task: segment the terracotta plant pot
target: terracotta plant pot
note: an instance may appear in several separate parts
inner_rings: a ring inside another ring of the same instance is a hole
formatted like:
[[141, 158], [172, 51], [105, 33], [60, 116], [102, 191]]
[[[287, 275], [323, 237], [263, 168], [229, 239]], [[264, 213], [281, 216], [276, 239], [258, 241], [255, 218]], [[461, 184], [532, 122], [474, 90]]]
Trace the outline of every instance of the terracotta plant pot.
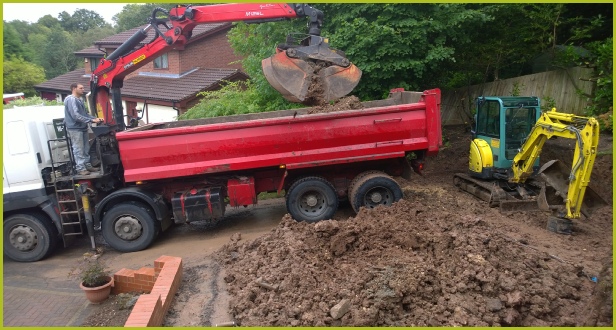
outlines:
[[93, 304], [99, 304], [108, 298], [110, 294], [114, 281], [113, 277], [107, 276], [109, 280], [106, 284], [98, 287], [92, 287], [94, 288], [84, 286], [82, 282], [79, 287], [84, 291], [87, 299]]

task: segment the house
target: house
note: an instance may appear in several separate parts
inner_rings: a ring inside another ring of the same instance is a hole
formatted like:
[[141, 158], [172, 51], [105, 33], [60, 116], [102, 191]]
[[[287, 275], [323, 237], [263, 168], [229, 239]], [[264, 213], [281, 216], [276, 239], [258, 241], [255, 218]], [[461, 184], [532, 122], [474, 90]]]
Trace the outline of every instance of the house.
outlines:
[[[125, 113], [133, 117], [141, 117], [145, 123], [170, 121], [200, 102], [199, 92], [219, 89], [221, 80], [232, 81], [245, 80], [249, 78], [242, 70], [239, 56], [235, 55], [227, 40], [227, 34], [231, 27], [231, 23], [197, 25], [194, 29], [192, 37], [184, 47], [172, 49], [126, 77], [122, 90], [122, 97]], [[43, 99], [63, 101], [70, 93], [70, 84], [74, 82], [83, 84], [87, 94], [90, 90], [90, 77], [105, 54], [110, 54], [137, 31], [146, 26], [142, 26], [94, 42], [94, 46], [75, 52], [75, 56], [83, 58], [84, 67], [36, 85], [35, 89]], [[155, 32], [152, 28], [140, 45], [145, 45], [153, 40]]]

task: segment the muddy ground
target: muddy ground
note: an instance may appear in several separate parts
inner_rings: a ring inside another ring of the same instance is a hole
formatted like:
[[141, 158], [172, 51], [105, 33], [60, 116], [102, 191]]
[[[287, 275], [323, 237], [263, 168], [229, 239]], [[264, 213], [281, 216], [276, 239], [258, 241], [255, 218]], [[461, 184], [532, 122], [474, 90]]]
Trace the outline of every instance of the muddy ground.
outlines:
[[[601, 137], [599, 152], [592, 175], [590, 186], [610, 203], [592, 215], [575, 222], [573, 235], [558, 235], [546, 230], [547, 214], [543, 212], [515, 213], [504, 214], [451, 185], [453, 173], [466, 171], [470, 135], [465, 127], [445, 127], [443, 131], [444, 145], [438, 156], [427, 160], [423, 177], [415, 174], [410, 182], [399, 178], [405, 198], [392, 207], [363, 210], [353, 217], [344, 204], [335, 219], [314, 224], [297, 223], [286, 214], [274, 228], [255, 238], [247, 238], [238, 233], [231, 234], [223, 247], [196, 261], [186, 262], [182, 285], [165, 320], [164, 326], [208, 326], [230, 321], [242, 326], [578, 326], [612, 326], [612, 170], [612, 137], [606, 134]], [[570, 141], [557, 139], [546, 142], [542, 160], [559, 159], [570, 166], [574, 144]], [[116, 325], [110, 321], [99, 322], [104, 314], [117, 312], [112, 298], [105, 313], [91, 316], [87, 324]], [[114, 321], [121, 325], [121, 316]]]

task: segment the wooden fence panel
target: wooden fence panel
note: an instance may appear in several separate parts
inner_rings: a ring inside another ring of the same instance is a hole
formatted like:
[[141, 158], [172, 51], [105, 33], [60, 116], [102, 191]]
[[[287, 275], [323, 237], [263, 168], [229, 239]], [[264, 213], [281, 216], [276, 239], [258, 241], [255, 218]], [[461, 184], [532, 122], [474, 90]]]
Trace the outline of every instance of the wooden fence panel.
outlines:
[[588, 97], [580, 95], [576, 90], [580, 90], [588, 96], [593, 92], [594, 83], [584, 80], [591, 77], [593, 69], [578, 67], [573, 68], [539, 73], [479, 85], [475, 85], [452, 90], [442, 90], [442, 125], [457, 125], [471, 122], [471, 111], [474, 107], [474, 100], [480, 96], [511, 96], [517, 88], [520, 96], [538, 96], [544, 106], [549, 98], [553, 99], [558, 110], [564, 112], [584, 115], [584, 109], [589, 101]]

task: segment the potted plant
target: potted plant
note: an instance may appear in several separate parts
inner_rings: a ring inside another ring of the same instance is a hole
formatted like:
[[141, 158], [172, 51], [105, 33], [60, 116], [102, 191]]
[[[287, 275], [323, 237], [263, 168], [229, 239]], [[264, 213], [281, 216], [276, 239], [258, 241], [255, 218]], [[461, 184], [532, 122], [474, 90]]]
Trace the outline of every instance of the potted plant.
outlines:
[[99, 258], [99, 254], [86, 253], [69, 272], [69, 277], [75, 278], [80, 280], [80, 287], [85, 292], [86, 298], [92, 303], [97, 305], [109, 297], [113, 283], [113, 278], [107, 268], [103, 260]]

